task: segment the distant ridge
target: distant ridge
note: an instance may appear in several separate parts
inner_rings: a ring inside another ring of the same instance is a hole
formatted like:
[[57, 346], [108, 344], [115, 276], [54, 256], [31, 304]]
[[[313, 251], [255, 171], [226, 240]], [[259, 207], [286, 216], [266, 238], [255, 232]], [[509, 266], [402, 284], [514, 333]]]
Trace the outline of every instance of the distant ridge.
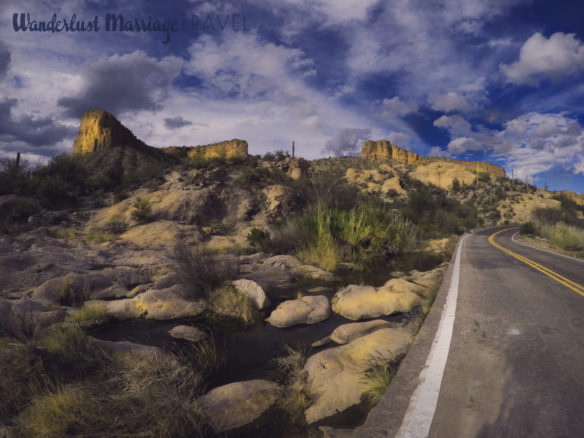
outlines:
[[423, 157], [416, 153], [392, 144], [387, 140], [382, 140], [376, 141], [368, 140], [363, 143], [360, 156], [364, 159], [375, 160], [391, 160], [413, 165], [424, 165], [436, 162], [448, 162], [458, 165], [471, 172], [485, 172], [494, 177], [505, 177], [506, 173], [503, 168], [494, 164], [484, 161], [474, 161], [456, 160], [447, 158], [433, 157]]

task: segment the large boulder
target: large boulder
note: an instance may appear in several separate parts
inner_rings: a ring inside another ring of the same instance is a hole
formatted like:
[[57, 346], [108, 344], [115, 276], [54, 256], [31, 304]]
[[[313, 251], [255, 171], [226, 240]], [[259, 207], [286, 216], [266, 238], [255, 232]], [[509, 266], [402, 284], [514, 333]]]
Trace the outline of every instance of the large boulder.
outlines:
[[299, 324], [316, 324], [330, 317], [331, 313], [330, 303], [326, 296], [318, 295], [316, 296], [306, 296], [299, 299], [284, 301], [274, 310], [266, 321], [272, 325], [279, 328], [284, 328]]
[[159, 290], [153, 289], [140, 294], [133, 298], [109, 301], [103, 301], [107, 314], [118, 319], [123, 320], [143, 317], [148, 319], [165, 320], [196, 316], [203, 312], [206, 306], [204, 300], [192, 301], [185, 300], [182, 296], [179, 286], [174, 286], [169, 288]]
[[112, 341], [102, 340], [95, 338], [90, 338], [95, 346], [100, 347], [114, 353], [129, 353], [145, 359], [155, 359], [158, 357], [167, 356], [167, 354], [161, 349], [157, 347], [140, 344], [127, 341]]
[[378, 319], [364, 322], [352, 323], [344, 324], [339, 326], [328, 336], [312, 344], [313, 347], [318, 347], [324, 345], [330, 341], [340, 345], [345, 344], [355, 339], [382, 328], [392, 327], [392, 323], [387, 321]]
[[324, 350], [310, 357], [305, 364], [304, 370], [307, 374], [307, 392], [313, 402], [305, 412], [306, 421], [310, 424], [343, 411], [350, 407], [359, 403], [362, 395], [368, 388], [368, 383], [363, 373], [371, 367], [373, 358], [382, 358], [389, 362], [405, 354], [412, 337], [412, 333], [409, 328], [382, 328], [352, 341], [345, 345]]
[[349, 285], [336, 293], [332, 300], [332, 305], [333, 311], [350, 320], [356, 320], [380, 317], [402, 312], [408, 312], [421, 303], [417, 293], [423, 293], [424, 287], [407, 281], [403, 279], [392, 279], [382, 286], [378, 288], [370, 286]]
[[269, 307], [270, 303], [269, 299], [264, 291], [261, 286], [252, 280], [245, 279], [241, 279], [232, 282], [233, 285], [237, 290], [246, 295], [251, 299], [255, 307], [260, 310], [264, 309]]
[[215, 433], [220, 433], [241, 427], [250, 423], [261, 416], [264, 412], [272, 406], [278, 397], [279, 387], [276, 383], [264, 380], [251, 380], [232, 383], [213, 389], [199, 399], [202, 408], [210, 425]]

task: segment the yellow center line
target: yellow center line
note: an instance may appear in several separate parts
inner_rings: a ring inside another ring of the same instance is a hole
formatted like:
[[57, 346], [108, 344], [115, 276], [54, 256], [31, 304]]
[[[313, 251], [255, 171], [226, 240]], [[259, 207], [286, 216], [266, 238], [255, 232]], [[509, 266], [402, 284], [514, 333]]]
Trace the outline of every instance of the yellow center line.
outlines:
[[509, 227], [498, 231], [489, 236], [488, 240], [493, 246], [502, 251], [523, 262], [572, 290], [581, 295], [584, 296], [584, 286], [566, 278], [550, 269], [535, 262], [502, 246], [493, 239], [499, 234], [510, 229]]

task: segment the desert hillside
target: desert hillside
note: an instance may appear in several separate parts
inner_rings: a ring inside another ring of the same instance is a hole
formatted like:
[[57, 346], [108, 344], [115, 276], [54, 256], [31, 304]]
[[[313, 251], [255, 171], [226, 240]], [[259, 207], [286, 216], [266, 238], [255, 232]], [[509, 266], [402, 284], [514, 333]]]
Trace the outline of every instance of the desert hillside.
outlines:
[[84, 115], [71, 154], [54, 157], [45, 167], [32, 168], [19, 161], [5, 161], [0, 174], [0, 382], [0, 434], [34, 436], [40, 429], [55, 437], [63, 432], [81, 435], [97, 430], [110, 435], [193, 436], [322, 436], [321, 426], [355, 427], [378, 401], [431, 306], [459, 236], [474, 229], [494, 224], [520, 224], [554, 211], [579, 221], [584, 200], [576, 194], [552, 193], [507, 177], [503, 169], [493, 164], [422, 157], [385, 141], [365, 141], [360, 156], [307, 161], [277, 150], [262, 157], [249, 155], [247, 142], [236, 139], [209, 145], [156, 148], [147, 145], [105, 110], [91, 110]]

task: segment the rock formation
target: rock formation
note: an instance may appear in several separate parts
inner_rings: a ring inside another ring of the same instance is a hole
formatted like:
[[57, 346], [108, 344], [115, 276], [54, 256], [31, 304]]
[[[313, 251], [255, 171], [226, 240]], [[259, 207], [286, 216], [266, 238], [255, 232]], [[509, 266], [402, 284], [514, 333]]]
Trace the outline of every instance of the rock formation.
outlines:
[[140, 140], [128, 129], [121, 124], [112, 114], [100, 109], [93, 109], [85, 112], [82, 118], [78, 134], [74, 142], [72, 154], [83, 154], [119, 146], [128, 146], [133, 147], [144, 148], [147, 146]]
[[439, 162], [453, 163], [470, 172], [485, 172], [494, 177], [506, 177], [505, 170], [501, 167], [488, 162], [480, 161], [467, 161], [436, 157], [423, 157], [416, 153], [412, 152], [393, 144], [386, 140], [380, 140], [376, 142], [371, 140], [364, 141], [361, 151], [361, 158], [373, 160], [391, 160], [407, 164], [419, 166]]
[[173, 146], [160, 149], [148, 146], [138, 138], [113, 115], [101, 109], [94, 109], [85, 112], [82, 118], [78, 134], [74, 142], [72, 153], [76, 155], [117, 147], [129, 147], [154, 152], [161, 155], [160, 151], [164, 152], [167, 156], [179, 159], [190, 157], [200, 157], [205, 159], [218, 158], [234, 158], [238, 157], [245, 158], [248, 154], [248, 145], [246, 141], [237, 139], [201, 146]]
[[386, 140], [380, 140], [376, 142], [367, 139], [363, 144], [361, 152], [361, 158], [377, 160], [393, 160], [409, 164], [421, 164], [422, 160], [422, 156], [392, 144]]

